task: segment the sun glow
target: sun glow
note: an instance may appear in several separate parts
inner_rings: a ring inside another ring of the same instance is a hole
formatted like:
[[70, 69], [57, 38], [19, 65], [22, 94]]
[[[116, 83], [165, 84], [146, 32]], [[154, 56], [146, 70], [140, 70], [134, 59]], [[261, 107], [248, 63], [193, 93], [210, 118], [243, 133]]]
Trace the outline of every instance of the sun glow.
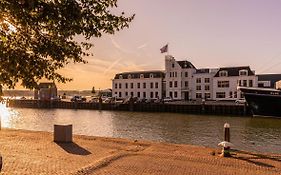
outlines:
[[0, 118], [1, 124], [0, 122], [0, 127], [6, 127], [6, 128], [8, 127], [9, 129], [10, 125], [10, 120], [12, 116], [16, 115], [16, 111], [11, 110], [10, 108], [6, 107], [6, 103], [0, 103]]

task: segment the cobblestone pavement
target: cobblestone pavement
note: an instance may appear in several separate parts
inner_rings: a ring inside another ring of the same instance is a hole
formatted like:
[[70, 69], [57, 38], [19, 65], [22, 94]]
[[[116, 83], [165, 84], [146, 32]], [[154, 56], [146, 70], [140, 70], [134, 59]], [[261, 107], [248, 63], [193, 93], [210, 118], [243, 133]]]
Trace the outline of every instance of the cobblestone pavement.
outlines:
[[15, 175], [19, 174], [34, 175], [54, 174], [99, 175], [119, 175], [117, 174], [126, 175], [138, 175], [142, 174], [147, 175], [156, 174], [154, 175], [206, 174], [239, 174], [243, 175], [258, 174], [281, 174], [281, 155], [263, 154], [257, 154], [240, 151], [236, 151], [232, 158], [223, 158], [217, 155], [218, 150], [196, 146], [149, 142], [147, 141], [136, 141], [121, 139], [81, 136], [74, 136], [73, 143], [67, 144], [58, 144], [53, 142], [53, 134], [45, 132], [37, 132], [18, 130], [11, 130], [5, 129], [0, 131], [0, 151], [4, 162], [1, 174]]

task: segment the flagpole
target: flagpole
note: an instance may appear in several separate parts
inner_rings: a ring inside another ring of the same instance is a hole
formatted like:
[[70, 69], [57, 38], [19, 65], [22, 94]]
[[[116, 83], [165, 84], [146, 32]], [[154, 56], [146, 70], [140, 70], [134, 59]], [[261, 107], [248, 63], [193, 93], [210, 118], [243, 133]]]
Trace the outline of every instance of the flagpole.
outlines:
[[169, 43], [167, 43], [168, 48], [167, 49], [167, 55], [169, 55]]

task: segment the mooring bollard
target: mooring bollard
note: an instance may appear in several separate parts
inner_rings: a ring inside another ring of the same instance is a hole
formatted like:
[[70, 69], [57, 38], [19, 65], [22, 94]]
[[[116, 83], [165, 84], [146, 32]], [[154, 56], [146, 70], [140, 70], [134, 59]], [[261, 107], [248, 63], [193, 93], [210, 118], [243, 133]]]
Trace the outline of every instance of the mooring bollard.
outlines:
[[230, 142], [230, 124], [226, 123], [224, 125], [224, 141]]
[[224, 125], [224, 141], [219, 144], [221, 147], [222, 145], [222, 154], [220, 154], [224, 157], [229, 157], [231, 156], [230, 151], [230, 147], [232, 144], [230, 142], [230, 124], [226, 123]]
[[72, 142], [72, 125], [54, 125], [54, 142], [56, 142], [67, 143]]

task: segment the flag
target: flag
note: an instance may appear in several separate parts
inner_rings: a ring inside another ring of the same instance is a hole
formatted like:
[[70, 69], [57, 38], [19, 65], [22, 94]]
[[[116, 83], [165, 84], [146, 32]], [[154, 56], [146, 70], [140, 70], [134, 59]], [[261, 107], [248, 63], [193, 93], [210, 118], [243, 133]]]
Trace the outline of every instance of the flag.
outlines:
[[167, 44], [161, 48], [160, 51], [162, 53], [168, 52], [168, 44]]

